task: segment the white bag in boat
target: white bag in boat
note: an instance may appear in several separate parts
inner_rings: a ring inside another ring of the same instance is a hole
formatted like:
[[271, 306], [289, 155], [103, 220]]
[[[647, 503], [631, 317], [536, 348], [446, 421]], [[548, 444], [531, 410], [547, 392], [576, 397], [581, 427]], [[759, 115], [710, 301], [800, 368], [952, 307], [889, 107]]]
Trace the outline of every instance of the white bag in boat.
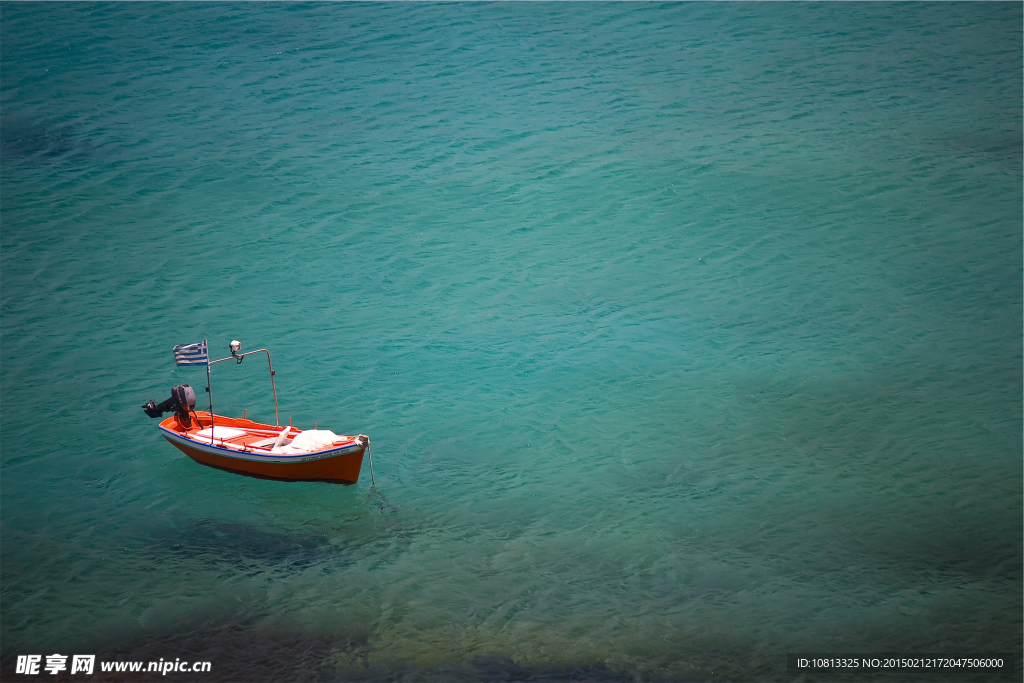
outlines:
[[329, 430], [307, 430], [301, 432], [293, 438], [289, 444], [272, 449], [271, 453], [286, 454], [295, 454], [312, 452], [323, 449], [339, 440], [339, 436]]

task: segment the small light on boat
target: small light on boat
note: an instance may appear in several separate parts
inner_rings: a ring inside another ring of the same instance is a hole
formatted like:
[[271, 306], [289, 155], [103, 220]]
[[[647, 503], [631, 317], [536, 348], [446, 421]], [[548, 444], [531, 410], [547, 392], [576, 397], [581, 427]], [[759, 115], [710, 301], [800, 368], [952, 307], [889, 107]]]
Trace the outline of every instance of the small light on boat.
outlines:
[[239, 351], [241, 347], [241, 343], [237, 340], [230, 341], [229, 347], [233, 356]]

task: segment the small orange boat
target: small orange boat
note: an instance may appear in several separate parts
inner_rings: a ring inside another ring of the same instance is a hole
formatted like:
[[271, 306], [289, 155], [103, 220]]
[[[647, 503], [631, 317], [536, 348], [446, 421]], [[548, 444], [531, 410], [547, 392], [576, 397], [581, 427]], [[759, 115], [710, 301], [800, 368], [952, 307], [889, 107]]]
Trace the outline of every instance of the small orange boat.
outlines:
[[292, 426], [269, 425], [242, 418], [234, 418], [214, 414], [210, 373], [210, 365], [233, 359], [239, 364], [246, 355], [266, 352], [274, 389], [275, 411], [279, 423], [274, 375], [269, 352], [265, 349], [239, 354], [240, 342], [231, 341], [231, 357], [209, 362], [205, 341], [197, 344], [174, 348], [177, 365], [206, 365], [211, 410], [196, 412], [194, 391], [186, 384], [173, 387], [171, 398], [159, 404], [152, 400], [142, 406], [149, 417], [161, 417], [165, 412], [174, 411], [173, 415], [161, 421], [159, 428], [166, 439], [196, 462], [215, 468], [252, 477], [289, 481], [319, 481], [352, 484], [358, 480], [364, 455], [369, 453], [369, 438], [364, 435], [353, 436], [339, 435], [324, 429], [302, 430]]

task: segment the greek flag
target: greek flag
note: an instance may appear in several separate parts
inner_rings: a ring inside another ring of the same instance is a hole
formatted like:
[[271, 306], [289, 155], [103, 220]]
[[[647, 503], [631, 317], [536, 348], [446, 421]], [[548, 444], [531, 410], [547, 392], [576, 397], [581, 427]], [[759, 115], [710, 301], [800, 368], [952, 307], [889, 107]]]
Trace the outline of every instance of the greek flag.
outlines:
[[192, 344], [175, 346], [173, 350], [175, 361], [177, 366], [201, 366], [208, 365], [209, 361], [207, 345], [207, 339], [201, 342]]

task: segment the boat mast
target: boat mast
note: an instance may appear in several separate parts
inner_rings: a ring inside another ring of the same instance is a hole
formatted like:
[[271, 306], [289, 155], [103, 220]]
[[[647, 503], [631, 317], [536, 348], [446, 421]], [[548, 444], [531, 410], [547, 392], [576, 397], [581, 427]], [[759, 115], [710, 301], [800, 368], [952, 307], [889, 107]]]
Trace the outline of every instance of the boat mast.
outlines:
[[210, 428], [211, 445], [214, 445], [214, 416], [212, 394], [212, 390], [210, 380], [210, 363], [208, 363], [206, 368], [207, 380], [208, 384], [207, 388], [207, 392], [209, 396], [211, 425]]

